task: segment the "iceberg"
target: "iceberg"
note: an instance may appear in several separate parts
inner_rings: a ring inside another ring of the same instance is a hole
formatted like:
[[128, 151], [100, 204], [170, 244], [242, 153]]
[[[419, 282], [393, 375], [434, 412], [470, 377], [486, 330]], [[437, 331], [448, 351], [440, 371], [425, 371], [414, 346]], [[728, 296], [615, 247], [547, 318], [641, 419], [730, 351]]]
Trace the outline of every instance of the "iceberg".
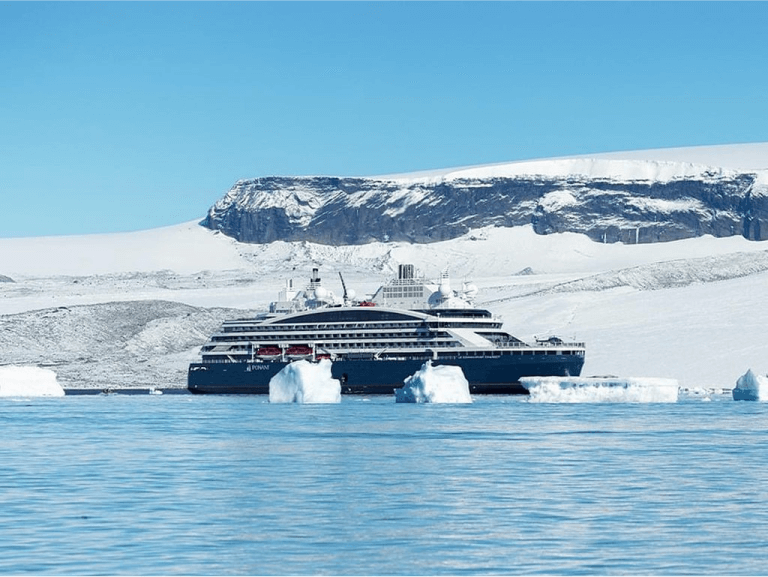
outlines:
[[58, 382], [56, 374], [53, 370], [30, 366], [5, 366], [0, 368], [0, 397], [60, 397], [66, 394]]
[[432, 366], [431, 361], [427, 361], [416, 373], [405, 379], [403, 387], [395, 389], [396, 403], [473, 403], [469, 390], [469, 384], [460, 367], [447, 365]]
[[332, 365], [331, 360], [323, 359], [318, 363], [313, 363], [305, 360], [301, 360], [290, 363], [272, 378], [269, 383], [269, 403], [293, 403], [306, 404], [341, 403], [341, 385], [339, 380], [333, 379], [331, 371]]
[[768, 377], [756, 374], [750, 369], [737, 380], [736, 386], [732, 391], [733, 400], [758, 401], [768, 400]]
[[520, 384], [530, 392], [529, 402], [548, 403], [589, 403], [612, 402], [664, 403], [677, 403], [679, 386], [677, 379], [657, 378], [578, 377], [525, 377], [520, 379]]

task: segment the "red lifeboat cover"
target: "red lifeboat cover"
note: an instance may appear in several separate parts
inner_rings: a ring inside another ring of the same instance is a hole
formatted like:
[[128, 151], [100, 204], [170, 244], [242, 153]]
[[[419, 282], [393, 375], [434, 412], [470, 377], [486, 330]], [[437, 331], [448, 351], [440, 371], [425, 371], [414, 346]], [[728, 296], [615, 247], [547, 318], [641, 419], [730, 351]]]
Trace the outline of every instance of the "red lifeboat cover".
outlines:
[[257, 355], [266, 356], [280, 355], [281, 353], [280, 348], [275, 346], [265, 346], [267, 347], [262, 347], [257, 350]]
[[286, 352], [287, 355], [309, 355], [313, 352], [311, 348], [303, 345], [298, 345], [296, 346], [292, 346], [287, 349]]

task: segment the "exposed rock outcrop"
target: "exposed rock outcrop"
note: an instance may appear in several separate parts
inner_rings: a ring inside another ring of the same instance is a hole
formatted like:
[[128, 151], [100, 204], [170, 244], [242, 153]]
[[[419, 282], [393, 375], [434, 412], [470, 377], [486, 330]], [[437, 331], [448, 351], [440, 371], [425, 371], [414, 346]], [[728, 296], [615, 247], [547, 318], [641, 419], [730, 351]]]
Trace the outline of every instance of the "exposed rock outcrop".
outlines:
[[222, 232], [242, 242], [303, 241], [339, 245], [362, 244], [375, 241], [435, 242], [457, 237], [484, 226], [508, 227], [532, 224], [537, 233], [579, 232], [601, 242], [645, 243], [676, 240], [709, 234], [718, 237], [741, 235], [750, 240], [768, 240], [768, 187], [765, 175], [689, 165], [635, 161], [584, 161], [580, 163], [551, 161], [511, 167], [506, 171], [526, 173], [499, 175], [499, 171], [466, 170], [442, 177], [396, 178], [271, 177], [240, 181], [210, 209], [203, 225]]

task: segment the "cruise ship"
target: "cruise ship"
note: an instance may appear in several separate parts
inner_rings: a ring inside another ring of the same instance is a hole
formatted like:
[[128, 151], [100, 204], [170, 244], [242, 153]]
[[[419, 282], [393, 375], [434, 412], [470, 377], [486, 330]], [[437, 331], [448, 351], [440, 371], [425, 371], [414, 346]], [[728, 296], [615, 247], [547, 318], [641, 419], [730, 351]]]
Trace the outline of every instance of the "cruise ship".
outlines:
[[269, 380], [292, 361], [331, 359], [333, 377], [339, 380], [343, 394], [390, 394], [429, 360], [434, 365], [460, 366], [473, 394], [528, 394], [519, 382], [521, 377], [542, 376], [579, 376], [584, 362], [585, 344], [578, 342], [566, 342], [554, 336], [525, 343], [502, 329], [502, 321], [490, 312], [474, 305], [477, 287], [463, 282], [461, 290], [452, 290], [447, 272], [432, 282], [416, 274], [413, 264], [399, 265], [397, 276], [366, 299], [358, 300], [339, 274], [344, 296], [338, 296], [323, 286], [316, 267], [307, 286], [297, 291], [289, 280], [267, 312], [252, 318], [226, 321], [201, 349], [201, 361], [189, 365], [188, 388], [192, 393], [225, 394], [269, 394]]

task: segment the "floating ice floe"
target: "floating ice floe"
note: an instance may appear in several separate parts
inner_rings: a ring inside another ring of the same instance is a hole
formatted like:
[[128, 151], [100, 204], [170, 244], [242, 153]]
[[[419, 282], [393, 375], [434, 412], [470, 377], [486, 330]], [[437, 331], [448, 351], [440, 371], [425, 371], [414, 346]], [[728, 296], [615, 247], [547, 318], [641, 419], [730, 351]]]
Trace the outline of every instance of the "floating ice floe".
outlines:
[[405, 379], [403, 387], [395, 389], [396, 403], [473, 403], [469, 390], [469, 384], [460, 367], [447, 365], [432, 366], [431, 361], [427, 361], [416, 373]]
[[31, 366], [5, 366], [0, 368], [0, 397], [41, 397], [45, 396], [60, 397], [65, 395], [64, 391], [57, 381], [56, 373], [52, 370]]
[[703, 387], [699, 386], [687, 387], [681, 386], [679, 389], [679, 394], [681, 397], [685, 397], [689, 399], [700, 400], [704, 402], [708, 402], [714, 400], [718, 397], [725, 394], [730, 394], [731, 389], [724, 389], [720, 387]]
[[737, 380], [736, 387], [732, 390], [733, 400], [762, 401], [768, 400], [768, 377], [756, 374], [750, 369]]
[[677, 402], [679, 385], [677, 379], [657, 378], [624, 378], [602, 377], [525, 377], [520, 379], [520, 384], [530, 392], [529, 401], [543, 403], [588, 403], [611, 402], [671, 403]]
[[270, 380], [269, 387], [269, 403], [341, 403], [341, 386], [339, 380], [333, 379], [331, 371], [332, 365], [331, 360], [323, 359], [318, 363], [314, 363], [304, 360], [295, 361], [285, 367]]

